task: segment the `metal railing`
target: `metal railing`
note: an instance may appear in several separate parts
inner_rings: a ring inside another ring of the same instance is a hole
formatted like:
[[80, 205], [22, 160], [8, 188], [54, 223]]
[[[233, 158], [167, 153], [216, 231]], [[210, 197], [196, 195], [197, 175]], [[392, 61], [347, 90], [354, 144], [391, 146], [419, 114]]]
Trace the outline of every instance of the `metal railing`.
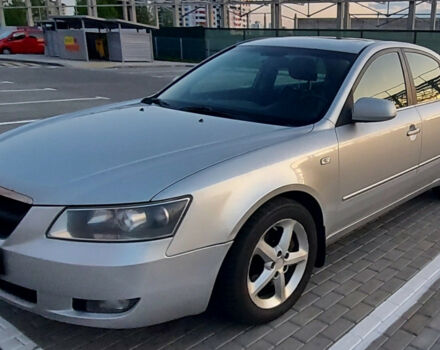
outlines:
[[311, 30], [291, 29], [230, 29], [182, 28], [168, 28], [155, 31], [153, 35], [154, 51], [156, 59], [198, 62], [225, 48], [241, 41], [257, 38], [268, 37], [297, 36], [316, 36], [339, 37], [365, 38], [379, 40], [389, 40], [413, 43], [427, 47], [437, 52], [440, 52], [440, 31], [418, 30], [396, 30], [392, 31], [388, 30], [343, 30], [321, 29]]

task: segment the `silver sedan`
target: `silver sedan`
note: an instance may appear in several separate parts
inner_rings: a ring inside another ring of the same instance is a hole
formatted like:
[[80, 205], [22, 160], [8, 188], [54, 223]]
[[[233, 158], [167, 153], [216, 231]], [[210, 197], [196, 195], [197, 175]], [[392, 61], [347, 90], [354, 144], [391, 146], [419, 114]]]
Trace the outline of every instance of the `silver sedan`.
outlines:
[[139, 100], [116, 104], [52, 118], [7, 132], [0, 136], [0, 299], [52, 319], [95, 327], [128, 328], [154, 324], [205, 311], [210, 302], [234, 318], [253, 323], [267, 322], [281, 315], [300, 298], [315, 266], [324, 265], [326, 245], [409, 198], [438, 185], [440, 165], [440, 56], [429, 50], [411, 44], [352, 39], [302, 38], [261, 39], [239, 44], [209, 59], [155, 95]]

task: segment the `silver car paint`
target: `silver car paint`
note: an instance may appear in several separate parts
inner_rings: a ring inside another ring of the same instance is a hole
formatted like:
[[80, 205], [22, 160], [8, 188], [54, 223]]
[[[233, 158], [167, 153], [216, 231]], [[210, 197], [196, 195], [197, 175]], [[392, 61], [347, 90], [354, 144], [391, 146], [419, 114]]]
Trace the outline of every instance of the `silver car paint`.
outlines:
[[[240, 154], [278, 142], [287, 136], [282, 131], [285, 127], [224, 119], [187, 113], [158, 107], [137, 104], [92, 114], [67, 116], [37, 123], [27, 128], [0, 136], [0, 169], [0, 180], [1, 186], [30, 196], [36, 205], [92, 205], [146, 202], [164, 188], [193, 173]], [[311, 130], [311, 126], [300, 130], [307, 132]], [[74, 149], [75, 155], [67, 157]], [[39, 145], [34, 148], [27, 145]]]
[[[122, 168], [112, 164], [92, 169], [81, 177], [79, 173], [83, 160], [75, 158], [75, 166], [70, 168], [78, 180], [73, 182], [45, 183], [42, 175], [25, 177], [28, 162], [35, 163], [34, 155], [13, 140], [30, 141], [25, 134], [33, 135], [39, 130], [48, 130], [52, 127], [63, 134], [62, 123], [48, 121], [0, 137], [0, 167], [5, 170], [11, 164], [12, 170], [0, 175], [0, 185], [32, 197], [38, 204], [56, 204], [55, 208], [34, 206], [16, 231], [2, 244], [14, 272], [5, 278], [12, 282], [35, 289], [45, 297], [36, 305], [25, 305], [15, 298], [2, 292], [0, 297], [25, 308], [55, 319], [94, 326], [127, 327], [152, 324], [188, 314], [202, 312], [206, 307], [218, 270], [229, 247], [245, 221], [267, 200], [282, 193], [300, 191], [312, 196], [321, 206], [328, 243], [388, 209], [437, 184], [440, 164], [438, 133], [440, 125], [440, 102], [400, 109], [396, 118], [381, 123], [363, 123], [335, 127], [339, 114], [358, 75], [370, 57], [381, 50], [401, 47], [423, 50], [439, 57], [431, 51], [410, 44], [353, 40], [284, 38], [259, 40], [253, 44], [326, 48], [326, 40], [330, 47], [349, 52], [361, 52], [326, 115], [319, 123], [309, 127], [287, 128], [232, 121], [150, 107], [145, 112], [154, 111], [174, 121], [187, 118], [182, 130], [191, 132], [201, 117], [210, 126], [220, 126], [220, 134], [210, 133], [216, 142], [212, 144], [205, 138], [193, 140], [193, 146], [179, 138], [173, 146], [180, 147], [178, 153], [170, 151], [166, 143], [159, 143], [163, 148], [152, 151], [148, 162], [143, 159], [139, 150], [133, 158], [129, 148], [117, 156]], [[46, 239], [44, 234], [63, 206], [71, 204], [104, 204], [167, 199], [189, 194], [193, 195], [193, 201], [174, 238], [161, 241], [111, 245]], [[142, 298], [140, 304], [125, 314], [109, 317], [72, 311], [69, 301], [72, 297], [94, 298], [131, 297], [135, 295]], [[118, 112], [132, 122], [140, 113], [139, 106], [118, 107], [108, 112], [104, 109], [95, 113], [97, 119], [106, 116], [115, 121]], [[18, 145], [21, 153], [27, 156], [17, 165], [7, 151]], [[411, 138], [405, 135], [412, 123], [423, 131]], [[112, 148], [117, 134], [113, 132], [110, 141], [100, 134], [99, 141]], [[89, 281], [98, 276], [102, 279], [102, 286], [82, 283], [82, 279]], [[61, 150], [68, 154], [72, 146], [79, 147], [79, 142], [66, 143]], [[123, 139], [133, 147], [132, 133], [127, 131]], [[96, 140], [90, 135], [83, 141], [90, 147]], [[162, 268], [169, 279], [157, 277]], [[30, 263], [35, 267], [31, 274], [25, 271]], [[60, 168], [58, 175], [66, 176], [70, 173]], [[52, 305], [51, 299], [60, 300], [60, 306]], [[130, 184], [126, 185], [121, 180], [128, 176]], [[81, 116], [77, 123], [86, 125]], [[186, 130], [186, 122], [194, 124]], [[162, 156], [152, 160], [154, 153]], [[75, 127], [75, 117], [69, 121]], [[175, 314], [169, 307], [170, 303], [175, 309]], [[60, 163], [49, 163], [52, 168]]]

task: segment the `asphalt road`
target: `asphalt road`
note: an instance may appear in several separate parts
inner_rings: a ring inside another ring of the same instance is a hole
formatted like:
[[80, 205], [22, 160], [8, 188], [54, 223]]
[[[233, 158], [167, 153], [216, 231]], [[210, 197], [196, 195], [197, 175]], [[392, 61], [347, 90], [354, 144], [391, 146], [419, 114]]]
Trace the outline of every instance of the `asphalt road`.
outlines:
[[169, 66], [149, 68], [126, 68], [93, 70], [68, 68], [53, 66], [14, 63], [0, 65], [0, 133], [21, 125], [27, 121], [44, 118], [99, 105], [147, 96], [163, 87], [175, 77], [184, 73], [190, 67]]

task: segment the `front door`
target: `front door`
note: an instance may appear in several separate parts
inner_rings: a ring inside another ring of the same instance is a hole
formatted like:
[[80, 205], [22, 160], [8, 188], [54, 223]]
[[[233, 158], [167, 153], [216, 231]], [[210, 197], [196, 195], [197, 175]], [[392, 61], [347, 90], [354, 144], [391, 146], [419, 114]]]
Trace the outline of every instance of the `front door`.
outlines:
[[370, 97], [386, 99], [394, 102], [398, 111], [397, 116], [391, 120], [380, 122], [360, 123], [348, 122], [336, 128], [339, 145], [340, 173], [340, 213], [341, 225], [348, 226], [367, 217], [397, 201], [415, 190], [415, 176], [419, 161], [421, 146], [421, 120], [415, 107], [409, 106], [408, 95], [408, 79], [404, 73], [401, 52], [389, 50], [375, 55], [367, 64], [354, 88], [350, 97], [354, 104], [360, 97]]
[[25, 53], [24, 47], [25, 47], [26, 34], [23, 32], [16, 32], [11, 35], [11, 36], [9, 40], [8, 45], [10, 48], [12, 53], [16, 54]]

